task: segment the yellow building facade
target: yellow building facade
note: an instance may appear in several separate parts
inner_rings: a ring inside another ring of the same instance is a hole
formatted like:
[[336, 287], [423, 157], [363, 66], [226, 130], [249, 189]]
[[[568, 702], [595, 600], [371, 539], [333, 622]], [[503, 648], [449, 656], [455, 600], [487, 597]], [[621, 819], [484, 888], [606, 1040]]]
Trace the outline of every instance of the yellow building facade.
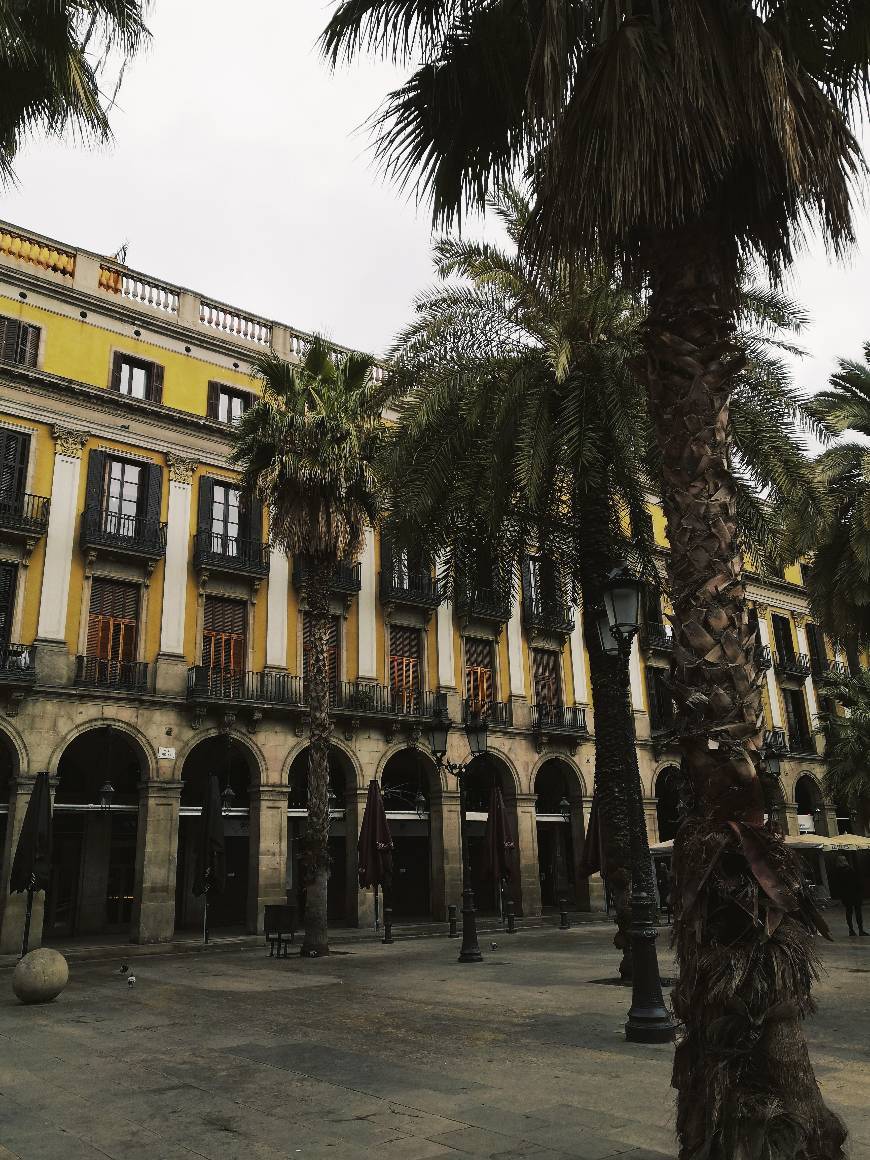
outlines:
[[[229, 463], [233, 422], [257, 391], [251, 360], [269, 349], [290, 360], [301, 356], [310, 336], [66, 244], [0, 223], [0, 951], [16, 949], [24, 902], [7, 892], [12, 855], [36, 772], [47, 770], [54, 786], [55, 831], [52, 882], [34, 927], [47, 939], [113, 932], [141, 941], [159, 941], [201, 921], [201, 902], [192, 895], [194, 835], [207, 774], [219, 772], [226, 794], [228, 886], [213, 908], [216, 926], [261, 930], [264, 906], [299, 896], [308, 723], [303, 694], [305, 662], [305, 565], [270, 546], [266, 513], [240, 491]], [[535, 915], [565, 898], [580, 909], [601, 905], [601, 890], [578, 875], [592, 791], [594, 722], [581, 620], [545, 560], [524, 561], [519, 595], [481, 586], [441, 601], [432, 573], [387, 539], [369, 534], [361, 556], [335, 572], [332, 667], [334, 718], [331, 914], [335, 922], [369, 922], [373, 898], [357, 887], [356, 841], [369, 780], [381, 782], [396, 843], [396, 920], [444, 916], [460, 896], [459, 788], [427, 756], [426, 725], [445, 710], [451, 718], [450, 757], [468, 757], [461, 726], [466, 698], [490, 701], [489, 751], [469, 775], [469, 831], [479, 906], [491, 910], [499, 901], [480, 864], [489, 788], [498, 780], [512, 816], [519, 851], [511, 890], [519, 914]], [[833, 833], [846, 822], [820, 792], [823, 764], [813, 730], [818, 677], [839, 661], [809, 617], [798, 568], [778, 580], [749, 578], [758, 624], [768, 726], [783, 752], [781, 819], [785, 829]], [[651, 599], [631, 661], [631, 688], [650, 839], [671, 837], [676, 817], [675, 753], [666, 740], [673, 710], [663, 681], [671, 645], [666, 613]], [[654, 529], [664, 548], [664, 520], [653, 503]]]

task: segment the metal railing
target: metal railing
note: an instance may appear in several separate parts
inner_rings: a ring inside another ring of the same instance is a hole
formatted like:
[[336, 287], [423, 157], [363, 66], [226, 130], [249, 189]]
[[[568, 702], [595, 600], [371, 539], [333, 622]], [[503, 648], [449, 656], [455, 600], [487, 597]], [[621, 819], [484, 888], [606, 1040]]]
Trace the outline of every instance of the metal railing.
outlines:
[[455, 601], [457, 614], [461, 617], [474, 617], [503, 624], [510, 620], [511, 612], [511, 593], [507, 586], [479, 587], [457, 586]]
[[587, 732], [585, 707], [579, 706], [567, 706], [544, 703], [532, 704], [532, 726], [535, 731], [563, 732], [577, 734], [583, 734]]
[[754, 659], [756, 667], [759, 671], [765, 671], [771, 668], [772, 664], [772, 655], [770, 645], [764, 645], [756, 644], [754, 651]]
[[437, 607], [441, 601], [439, 586], [435, 577], [427, 571], [404, 571], [397, 569], [380, 572], [380, 590], [381, 600], [386, 603], [400, 603], [425, 607]]
[[557, 596], [543, 597], [538, 595], [524, 594], [522, 603], [523, 619], [526, 628], [566, 635], [570, 634], [574, 627], [574, 619], [566, 601]]
[[811, 665], [810, 658], [805, 654], [797, 654], [793, 656], [782, 656], [776, 653], [775, 662], [775, 669], [778, 674], [796, 679], [805, 679], [811, 674]]
[[229, 571], [265, 576], [269, 571], [269, 547], [258, 540], [244, 539], [211, 532], [204, 528], [195, 534], [194, 565], [199, 568], [210, 567], [225, 571]]
[[508, 728], [513, 726], [512, 704], [508, 701], [501, 702], [495, 701], [482, 701], [476, 698], [467, 697], [463, 700], [462, 711], [462, 722], [465, 723], [470, 720], [484, 716], [489, 726], [497, 728]]
[[166, 525], [144, 516], [132, 516], [108, 511], [98, 507], [89, 507], [83, 512], [80, 538], [82, 547], [105, 547], [151, 557], [160, 557], [166, 552]]
[[77, 655], [74, 683], [78, 685], [110, 688], [136, 692], [148, 692], [149, 663], [142, 661], [124, 661], [110, 660], [88, 655]]
[[11, 644], [0, 649], [0, 681], [31, 682], [35, 679], [35, 649], [34, 645]]
[[764, 744], [765, 748], [778, 753], [786, 753], [788, 750], [788, 743], [785, 729], [778, 727], [765, 731], [764, 737]]
[[293, 706], [301, 707], [303, 703], [303, 686], [301, 677], [283, 673], [245, 671], [237, 672], [198, 665], [188, 669], [187, 691], [188, 699], [222, 702], [230, 701]]
[[171, 315], [177, 315], [179, 307], [179, 292], [177, 288], [143, 275], [104, 263], [100, 267], [98, 283], [100, 289], [122, 296], [135, 303], [151, 307]]
[[[361, 589], [361, 563], [341, 562], [334, 570], [330, 584], [331, 592], [339, 594], [349, 594], [358, 593]], [[311, 571], [311, 561], [304, 557], [294, 557], [293, 582], [297, 589], [303, 588], [308, 581]]]
[[14, 530], [34, 534], [43, 534], [47, 528], [50, 505], [50, 500], [46, 497], [25, 493], [17, 497], [0, 497], [0, 527], [6, 530]]
[[415, 689], [399, 689], [388, 686], [353, 681], [336, 683], [332, 688], [331, 705], [336, 711], [376, 717], [400, 717], [434, 719], [447, 717], [447, 698], [445, 693], [424, 691]]
[[643, 634], [644, 647], [652, 651], [672, 651], [673, 645], [673, 631], [671, 627], [663, 623], [646, 623]]

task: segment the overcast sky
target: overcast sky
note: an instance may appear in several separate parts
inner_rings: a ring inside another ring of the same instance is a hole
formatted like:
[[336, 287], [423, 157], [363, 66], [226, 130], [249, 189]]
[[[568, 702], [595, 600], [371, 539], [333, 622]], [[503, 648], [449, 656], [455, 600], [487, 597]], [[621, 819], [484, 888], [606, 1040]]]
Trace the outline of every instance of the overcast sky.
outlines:
[[[314, 43], [334, 4], [320, 0], [252, 0], [241, 6], [228, 0], [155, 0], [150, 19], [154, 43], [129, 69], [112, 118], [116, 141], [107, 149], [85, 151], [72, 142], [33, 141], [18, 160], [18, 188], [0, 192], [0, 216], [15, 223], [104, 254], [112, 254], [126, 240], [130, 266], [304, 329], [324, 331], [337, 341], [379, 353], [409, 317], [413, 296], [431, 280], [429, 215], [377, 176], [361, 124], [399, 77], [390, 67], [368, 62], [332, 74], [320, 59]], [[814, 324], [803, 340], [811, 355], [797, 371], [807, 387], [822, 385], [838, 356], [858, 357], [870, 333], [870, 216], [859, 211], [859, 248], [846, 266], [830, 263], [819, 245], [800, 258], [789, 289], [809, 310]], [[483, 222], [475, 232], [497, 232]]]

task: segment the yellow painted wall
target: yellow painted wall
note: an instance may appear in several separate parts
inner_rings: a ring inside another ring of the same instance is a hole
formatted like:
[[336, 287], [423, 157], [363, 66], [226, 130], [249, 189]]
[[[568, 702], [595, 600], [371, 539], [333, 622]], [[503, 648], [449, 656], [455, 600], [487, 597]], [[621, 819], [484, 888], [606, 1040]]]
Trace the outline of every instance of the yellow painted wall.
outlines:
[[[3, 414], [3, 420], [11, 425], [25, 427], [28, 432], [33, 432], [30, 452], [33, 469], [29, 482], [30, 493], [50, 498], [54, 461], [54, 442], [49, 425], [39, 423], [23, 422], [20, 417]], [[30, 644], [35, 639], [37, 632], [45, 553], [45, 535], [34, 546], [25, 576], [21, 625], [18, 643]]]

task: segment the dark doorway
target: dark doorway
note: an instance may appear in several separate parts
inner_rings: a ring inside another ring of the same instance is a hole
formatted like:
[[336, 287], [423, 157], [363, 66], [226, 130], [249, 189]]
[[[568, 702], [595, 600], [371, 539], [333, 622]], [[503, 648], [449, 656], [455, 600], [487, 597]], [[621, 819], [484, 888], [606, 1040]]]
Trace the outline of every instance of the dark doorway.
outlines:
[[394, 844], [393, 915], [395, 919], [424, 919], [432, 916], [432, 856], [429, 775], [431, 764], [417, 749], [409, 748], [395, 753], [386, 763], [381, 778], [381, 789]]
[[[472, 885], [477, 909], [484, 914], [497, 914], [503, 901], [501, 884], [493, 878], [486, 854], [485, 834], [491, 790], [494, 780], [500, 785], [505, 802], [508, 818], [515, 844], [517, 837], [517, 826], [513, 780], [509, 772], [498, 759], [489, 755], [475, 758], [468, 767], [465, 778], [468, 843]], [[516, 844], [510, 879], [504, 886], [505, 896], [513, 900], [518, 913], [522, 913], [518, 850]]]
[[534, 787], [537, 824], [538, 862], [542, 908], [557, 909], [562, 899], [574, 905], [577, 899], [574, 840], [573, 825], [579, 826], [582, 834], [582, 795], [578, 792], [576, 776], [565, 763], [555, 758], [544, 763], [536, 775]]
[[[346, 817], [347, 792], [356, 785], [354, 774], [347, 757], [338, 748], [331, 748], [329, 756], [330, 831], [329, 839], [330, 871], [327, 898], [327, 915], [330, 922], [345, 923], [348, 916], [348, 839]], [[300, 924], [304, 921], [305, 889], [303, 870], [304, 841], [307, 824], [309, 750], [307, 746], [292, 762], [288, 777], [290, 785], [288, 831], [287, 898], [297, 905]]]
[[656, 780], [656, 809], [658, 836], [660, 842], [670, 841], [674, 838], [680, 823], [681, 798], [680, 793], [680, 769], [672, 766], [662, 770]]

